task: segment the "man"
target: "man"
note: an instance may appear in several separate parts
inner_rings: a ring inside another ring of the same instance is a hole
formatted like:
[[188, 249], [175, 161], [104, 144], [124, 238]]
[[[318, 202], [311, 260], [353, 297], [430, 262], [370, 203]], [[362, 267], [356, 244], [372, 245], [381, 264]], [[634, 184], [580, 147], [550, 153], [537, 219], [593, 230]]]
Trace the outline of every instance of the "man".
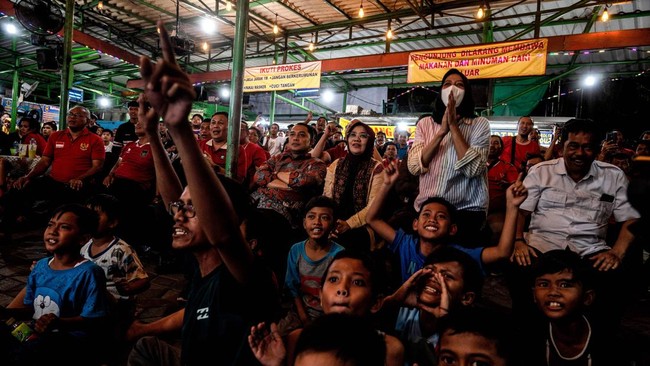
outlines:
[[[193, 89], [188, 76], [178, 66], [166, 31], [161, 21], [159, 27], [164, 60], [154, 65], [147, 59], [143, 60], [142, 75], [146, 84], [151, 83], [154, 87], [146, 91], [155, 109], [141, 113], [141, 118], [146, 120], [146, 130], [151, 142], [161, 195], [174, 220], [173, 248], [190, 252], [196, 259], [196, 270], [186, 307], [157, 321], [149, 323], [134, 322], [126, 334], [129, 340], [139, 339], [130, 354], [128, 364], [149, 365], [201, 365], [208, 359], [216, 365], [249, 365], [256, 363], [246, 340], [251, 328], [262, 321], [268, 321], [277, 315], [279, 301], [268, 270], [259, 265], [238, 227], [244, 217], [239, 210], [247, 200], [233, 201], [243, 195], [236, 193], [237, 184], [224, 177], [220, 178], [204, 163], [202, 155], [195, 141], [195, 136], [187, 120], [193, 98]], [[175, 137], [188, 185], [184, 190], [175, 174], [158, 136], [157, 128], [158, 112], [164, 112], [163, 118]], [[181, 333], [181, 349], [179, 354], [178, 349], [155, 337], [139, 337], [160, 334], [166, 332]], [[152, 78], [152, 74], [173, 77], [174, 82], [171, 86], [161, 83], [161, 78]]]
[[37, 164], [24, 176], [17, 179], [13, 184], [14, 194], [7, 194], [4, 198], [8, 199], [6, 208], [13, 207], [5, 210], [5, 217], [9, 220], [3, 220], [3, 225], [10, 225], [16, 217], [23, 215], [30, 211], [32, 204], [38, 200], [49, 200], [51, 208], [63, 203], [83, 202], [96, 188], [94, 179], [101, 169], [105, 158], [105, 151], [102, 139], [89, 131], [86, 127], [90, 118], [90, 113], [85, 107], [77, 106], [69, 110], [66, 121], [68, 126], [65, 130], [53, 132], [47, 142], [43, 155]]
[[492, 234], [492, 242], [494, 243], [500, 236], [505, 217], [506, 191], [509, 186], [516, 181], [518, 174], [517, 169], [512, 165], [500, 159], [503, 147], [503, 143], [501, 137], [497, 135], [491, 135], [487, 161], [488, 173], [488, 193], [489, 198], [487, 222], [490, 227]]
[[377, 150], [381, 156], [384, 156], [385, 148], [384, 144], [386, 143], [386, 136], [385, 132], [379, 130], [376, 134], [375, 146]]
[[387, 142], [383, 145], [384, 150], [383, 157], [383, 158], [387, 160], [388, 161], [392, 161], [397, 159], [397, 146], [394, 142], [391, 141]]
[[[613, 165], [595, 160], [599, 144], [596, 127], [592, 120], [572, 119], [565, 124], [562, 131], [563, 157], [538, 164], [531, 169], [524, 182], [529, 192], [528, 198], [520, 207], [520, 215], [512, 260], [519, 266], [529, 266], [536, 255], [555, 249], [567, 249], [575, 252], [590, 263], [594, 270], [600, 273], [613, 271], [620, 267], [634, 237], [628, 227], [640, 216], [628, 202], [627, 195], [628, 180], [621, 170]], [[617, 238], [612, 242], [606, 242], [609, 221], [612, 216], [616, 222], [622, 224]], [[528, 231], [524, 236], [524, 217], [531, 215]], [[608, 285], [603, 277], [600, 281], [604, 286]], [[600, 297], [608, 300], [610, 293]], [[608, 293], [613, 289], [602, 289]], [[611, 300], [618, 299], [615, 295]]]
[[270, 157], [267, 152], [260, 145], [249, 140], [248, 125], [245, 121], [242, 121], [240, 125], [240, 146], [242, 146], [244, 150], [244, 156], [240, 156], [239, 159], [245, 159], [245, 165], [247, 170], [245, 179], [244, 180], [244, 187], [250, 188], [252, 180], [257, 168], [266, 162]]
[[211, 137], [211, 119], [204, 119], [201, 123], [200, 125], [198, 138], [199, 142], [203, 142], [209, 140]]
[[97, 114], [91, 113], [91, 116], [90, 121], [87, 127], [88, 128], [95, 126], [98, 126], [97, 122], [98, 118]]
[[123, 123], [117, 128], [113, 142], [116, 146], [120, 148], [130, 142], [136, 141], [137, 137], [135, 133], [135, 125], [138, 119], [138, 115], [139, 105], [137, 101], [132, 101], [127, 104], [129, 119], [129, 121]]
[[201, 125], [204, 120], [203, 116], [200, 114], [194, 114], [191, 119], [190, 122], [192, 126], [193, 131], [197, 138], [198, 139], [200, 139], [200, 129]]
[[[225, 174], [226, 162], [226, 157], [228, 146], [227, 140], [228, 130], [228, 112], [215, 112], [210, 121], [211, 139], [200, 142], [200, 148], [208, 162], [214, 167], [217, 167], [220, 174]], [[245, 152], [242, 146], [239, 146], [236, 176], [232, 178], [241, 183], [245, 178], [247, 169], [246, 164]]]
[[280, 129], [279, 125], [277, 123], [273, 123], [270, 127], [269, 131], [266, 137], [265, 137], [263, 146], [269, 153], [271, 157], [272, 157], [282, 152], [283, 147], [285, 142], [285, 137], [279, 137], [278, 133]]
[[119, 158], [120, 153], [120, 149], [113, 144], [114, 135], [113, 130], [107, 129], [102, 131], [101, 136], [104, 144], [105, 154], [106, 152], [105, 159], [101, 172], [98, 177], [98, 181], [103, 181], [115, 164]]
[[541, 154], [538, 140], [529, 139], [529, 135], [534, 131], [534, 124], [532, 118], [528, 116], [519, 117], [518, 126], [518, 133], [514, 139], [510, 136], [506, 136], [502, 138], [503, 142], [503, 149], [501, 159], [502, 160], [511, 164], [520, 172], [524, 170], [527, 154]]
[[408, 140], [410, 136], [409, 132], [405, 130], [401, 130], [396, 132], [397, 140], [398, 158], [399, 160], [403, 160], [406, 158], [409, 148], [408, 144]]
[[637, 143], [637, 145], [635, 150], [635, 154], [634, 156], [635, 158], [643, 156], [647, 157], [650, 156], [650, 140], [642, 140]]

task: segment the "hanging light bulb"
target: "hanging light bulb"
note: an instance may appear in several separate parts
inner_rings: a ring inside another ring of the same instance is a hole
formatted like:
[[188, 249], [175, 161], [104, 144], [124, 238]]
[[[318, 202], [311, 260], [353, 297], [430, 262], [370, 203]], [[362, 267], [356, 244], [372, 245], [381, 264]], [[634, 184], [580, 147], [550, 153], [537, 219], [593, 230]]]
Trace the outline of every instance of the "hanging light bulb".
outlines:
[[207, 42], [203, 42], [202, 47], [203, 51], [206, 52], [208, 51], [209, 47], [208, 43]]
[[476, 18], [479, 19], [483, 19], [484, 15], [485, 17], [485, 12], [483, 8], [483, 5], [481, 5], [478, 10], [476, 14]]
[[392, 39], [393, 37], [393, 33], [392, 29], [389, 28], [387, 31], [386, 36], [387, 39]]
[[365, 13], [364, 14], [363, 3], [361, 0], [361, 2], [358, 14], [359, 16], [359, 18], [363, 18]]
[[313, 42], [310, 42], [308, 47], [309, 51], [314, 51], [315, 47], [315, 46]]
[[606, 22], [610, 19], [609, 18], [608, 8], [606, 7], [602, 15], [601, 16], [601, 21]]
[[99, 1], [97, 5], [97, 9], [99, 10], [103, 10], [104, 6], [103, 1]]
[[227, 11], [231, 11], [232, 9], [232, 3], [230, 1], [226, 1], [226, 9]]
[[273, 26], [273, 33], [277, 35], [279, 32], [279, 28], [277, 24], [277, 16], [278, 16], [276, 12], [275, 22]]

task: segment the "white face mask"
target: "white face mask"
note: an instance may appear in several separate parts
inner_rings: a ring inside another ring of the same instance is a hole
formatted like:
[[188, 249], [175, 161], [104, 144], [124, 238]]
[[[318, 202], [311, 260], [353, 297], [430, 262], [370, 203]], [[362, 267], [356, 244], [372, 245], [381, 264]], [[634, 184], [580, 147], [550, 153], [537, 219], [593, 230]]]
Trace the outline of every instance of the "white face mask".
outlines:
[[441, 92], [441, 98], [445, 106], [447, 106], [449, 98], [450, 93], [453, 91], [454, 97], [456, 103], [456, 107], [458, 107], [461, 103], [464, 97], [465, 91], [465, 90], [453, 85], [450, 86], [442, 89]]

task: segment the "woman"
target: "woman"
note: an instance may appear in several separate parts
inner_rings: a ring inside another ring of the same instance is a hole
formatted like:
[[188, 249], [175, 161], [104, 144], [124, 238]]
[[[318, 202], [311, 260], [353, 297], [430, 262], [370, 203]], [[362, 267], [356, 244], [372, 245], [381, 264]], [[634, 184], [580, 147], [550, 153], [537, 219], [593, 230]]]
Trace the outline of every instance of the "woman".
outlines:
[[349, 152], [343, 157], [336, 160], [329, 165], [326, 176], [323, 195], [332, 198], [338, 205], [337, 217], [346, 218], [337, 220], [337, 226], [333, 233], [336, 237], [336, 242], [347, 248], [353, 246], [359, 249], [367, 251], [375, 249], [374, 233], [366, 223], [366, 212], [383, 182], [383, 167], [382, 162], [373, 158], [375, 134], [373, 130], [366, 124], [357, 120], [350, 123], [347, 128], [346, 137]]
[[488, 204], [487, 159], [490, 135], [489, 121], [483, 117], [477, 117], [474, 113], [474, 104], [471, 85], [468, 79], [458, 69], [450, 69], [443, 77], [441, 90], [435, 101], [433, 116], [424, 117], [417, 124], [414, 144], [408, 154], [408, 168], [411, 173], [419, 176], [419, 191], [414, 203], [414, 210], [419, 211], [421, 205], [428, 197], [442, 197], [455, 206], [458, 211], [455, 222], [458, 228], [455, 240], [457, 244], [473, 247], [487, 242], [483, 230]]
[[47, 141], [47, 140], [52, 132], [57, 131], [57, 126], [55, 122], [53, 121], [47, 121], [49, 122], [44, 122], [42, 127], [41, 129], [41, 133], [45, 140]]

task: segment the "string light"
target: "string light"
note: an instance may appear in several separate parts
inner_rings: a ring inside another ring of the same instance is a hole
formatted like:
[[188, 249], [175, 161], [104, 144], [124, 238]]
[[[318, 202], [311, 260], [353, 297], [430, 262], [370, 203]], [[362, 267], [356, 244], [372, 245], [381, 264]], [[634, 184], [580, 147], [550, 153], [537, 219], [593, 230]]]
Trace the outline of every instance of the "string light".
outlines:
[[606, 7], [602, 15], [601, 16], [601, 21], [603, 22], [607, 22], [609, 19], [608, 7], [606, 5]]
[[359, 18], [363, 18], [364, 17], [363, 0], [362, 0], [360, 6], [358, 14]]
[[97, 9], [99, 10], [103, 10], [104, 8], [104, 6], [103, 1], [99, 1], [97, 5]]
[[277, 35], [279, 32], [279, 28], [277, 24], [277, 19], [278, 15], [276, 12], [275, 21], [275, 22], [273, 26], [273, 33]]
[[232, 3], [230, 1], [226, 1], [226, 9], [227, 11], [231, 11], [232, 9]]

